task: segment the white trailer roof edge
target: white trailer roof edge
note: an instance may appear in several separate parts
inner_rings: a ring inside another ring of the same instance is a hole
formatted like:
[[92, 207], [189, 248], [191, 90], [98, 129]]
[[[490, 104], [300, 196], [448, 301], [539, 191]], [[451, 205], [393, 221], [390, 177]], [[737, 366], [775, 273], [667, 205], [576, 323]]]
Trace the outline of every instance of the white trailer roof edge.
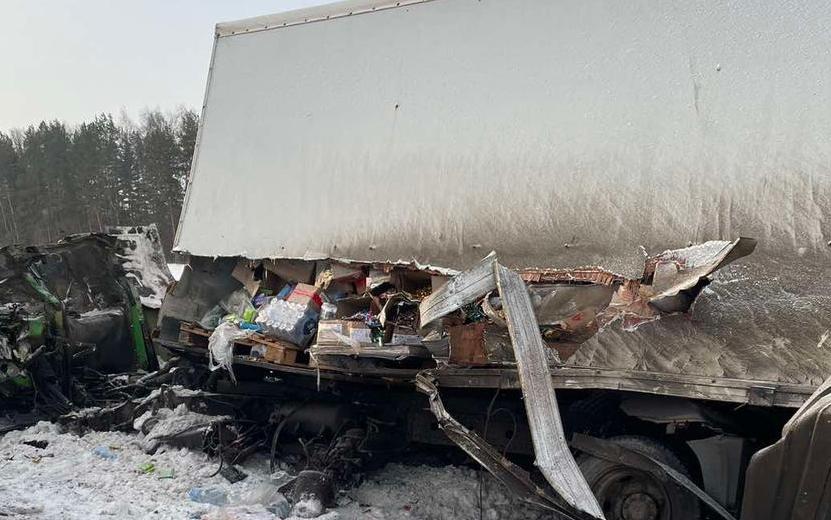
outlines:
[[370, 1], [364, 0], [348, 0], [316, 6], [233, 21], [218, 23], [215, 30], [217, 37], [224, 37], [280, 28], [307, 23], [325, 21], [331, 19], [370, 13], [383, 10], [430, 2], [435, 0]]
[[189, 253], [178, 248], [183, 227], [185, 223], [185, 215], [190, 202], [192, 190], [190, 188], [194, 180], [198, 165], [201, 148], [200, 144], [202, 139], [207, 113], [207, 105], [212, 83], [218, 35], [214, 39], [203, 98], [197, 129], [197, 133], [194, 147], [194, 151], [186, 184], [187, 188], [183, 200], [178, 223], [174, 237], [172, 252]]

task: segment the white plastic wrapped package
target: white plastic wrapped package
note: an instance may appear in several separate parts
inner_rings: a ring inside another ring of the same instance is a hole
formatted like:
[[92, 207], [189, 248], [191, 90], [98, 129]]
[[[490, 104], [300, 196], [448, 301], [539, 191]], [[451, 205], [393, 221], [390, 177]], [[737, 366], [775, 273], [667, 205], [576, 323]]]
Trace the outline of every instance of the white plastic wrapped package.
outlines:
[[228, 322], [221, 322], [214, 330], [209, 339], [209, 367], [211, 371], [221, 368], [227, 369], [233, 382], [236, 383], [235, 376], [233, 370], [233, 343], [238, 339], [246, 337], [250, 335], [252, 331], [239, 329], [235, 324]]
[[253, 311], [254, 308], [251, 302], [251, 298], [246, 290], [243, 288], [235, 291], [226, 296], [219, 304], [228, 314], [233, 314], [241, 318], [245, 315], [246, 311]]
[[262, 328], [264, 333], [300, 346], [306, 346], [314, 335], [316, 331], [319, 318], [319, 313], [314, 309], [304, 305], [274, 298], [259, 309], [256, 321]]

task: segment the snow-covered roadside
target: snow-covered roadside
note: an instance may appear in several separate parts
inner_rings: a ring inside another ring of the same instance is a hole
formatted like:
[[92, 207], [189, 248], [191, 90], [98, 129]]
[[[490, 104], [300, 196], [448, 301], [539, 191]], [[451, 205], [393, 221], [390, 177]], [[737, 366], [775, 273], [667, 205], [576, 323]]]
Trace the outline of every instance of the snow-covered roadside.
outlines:
[[[56, 425], [40, 423], [24, 431], [8, 433], [0, 442], [0, 513], [22, 508], [33, 513], [30, 517], [48, 519], [113, 518], [142, 518], [177, 519], [198, 518], [212, 507], [187, 500], [187, 492], [194, 486], [216, 486], [231, 494], [241, 494], [268, 480], [267, 467], [247, 467], [250, 477], [232, 486], [220, 475], [210, 477], [218, 465], [204, 454], [188, 450], [162, 447], [151, 457], [139, 447], [137, 436], [116, 432], [91, 432], [82, 437], [59, 433]], [[41, 439], [50, 443], [43, 450], [21, 442]], [[101, 457], [95, 450], [113, 453], [115, 458]], [[160, 478], [170, 471], [174, 471], [172, 478]], [[147, 472], [147, 463], [152, 463], [155, 469]]]
[[[147, 455], [140, 447], [140, 436], [116, 432], [91, 432], [82, 437], [60, 431], [58, 427], [49, 423], [40, 423], [24, 431], [8, 433], [0, 439], [0, 516], [7, 518], [57, 520], [130, 518], [139, 519], [179, 520], [183, 519], [270, 520], [281, 518], [259, 505], [233, 506], [253, 500], [272, 480], [265, 457], [253, 457], [241, 468], [250, 476], [241, 482], [230, 484], [222, 476], [212, 476], [218, 464], [200, 452], [163, 446], [153, 455]], [[368, 474], [362, 485], [339, 498], [339, 506], [322, 516], [327, 520], [376, 519], [479, 519], [479, 474], [472, 469], [450, 466], [440, 468], [391, 464], [380, 471]], [[503, 487], [488, 477], [485, 481], [482, 517], [489, 520], [539, 518], [544, 516], [510, 498]], [[224, 508], [190, 501], [188, 491], [195, 487], [221, 489], [229, 498], [230, 506]], [[49, 444], [43, 449], [28, 445], [23, 441], [45, 441]]]

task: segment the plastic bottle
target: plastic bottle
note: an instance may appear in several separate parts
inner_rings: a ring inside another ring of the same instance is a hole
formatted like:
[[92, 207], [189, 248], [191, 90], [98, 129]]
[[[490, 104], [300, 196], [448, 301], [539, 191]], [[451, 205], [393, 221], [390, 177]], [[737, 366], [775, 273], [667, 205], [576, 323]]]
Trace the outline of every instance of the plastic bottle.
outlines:
[[117, 455], [111, 451], [108, 447], [104, 446], [98, 446], [91, 451], [99, 457], [108, 460], [113, 460], [117, 458]]
[[192, 487], [187, 493], [188, 498], [193, 502], [209, 504], [220, 506], [226, 505], [228, 502], [227, 494], [221, 489], [213, 487], [206, 488], [196, 487]]

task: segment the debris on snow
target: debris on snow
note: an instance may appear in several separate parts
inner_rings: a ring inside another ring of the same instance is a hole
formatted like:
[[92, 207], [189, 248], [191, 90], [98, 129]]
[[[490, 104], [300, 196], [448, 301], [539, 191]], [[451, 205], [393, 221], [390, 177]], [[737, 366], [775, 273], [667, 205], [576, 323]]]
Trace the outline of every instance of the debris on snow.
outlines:
[[[217, 462], [201, 452], [162, 445], [151, 458], [155, 466], [174, 469], [174, 478], [162, 478], [154, 473], [143, 473], [136, 468], [149, 461], [138, 435], [119, 432], [90, 432], [83, 436], [62, 432], [56, 424], [42, 422], [23, 431], [11, 432], [0, 438], [0, 516], [32, 516], [42, 520], [71, 520], [112, 518], [174, 520], [188, 519], [211, 520], [277, 520], [287, 517], [289, 505], [269, 471], [266, 457], [251, 457], [243, 466], [250, 477], [232, 485], [216, 473]], [[542, 519], [546, 513], [535, 510], [511, 497], [507, 490], [491, 478], [469, 468], [451, 466], [436, 467], [389, 464], [383, 469], [368, 474], [363, 484], [343, 495], [336, 506], [317, 517], [324, 520], [382, 519], [391, 518], [426, 519], [453, 518], [474, 520], [479, 518], [480, 479], [483, 486], [482, 519]], [[193, 502], [187, 493], [194, 488], [218, 490], [227, 496], [227, 505], [222, 506]], [[118, 456], [116, 460], [106, 460], [92, 453], [96, 447], [106, 447]], [[32, 440], [48, 442], [42, 449], [23, 443]]]

